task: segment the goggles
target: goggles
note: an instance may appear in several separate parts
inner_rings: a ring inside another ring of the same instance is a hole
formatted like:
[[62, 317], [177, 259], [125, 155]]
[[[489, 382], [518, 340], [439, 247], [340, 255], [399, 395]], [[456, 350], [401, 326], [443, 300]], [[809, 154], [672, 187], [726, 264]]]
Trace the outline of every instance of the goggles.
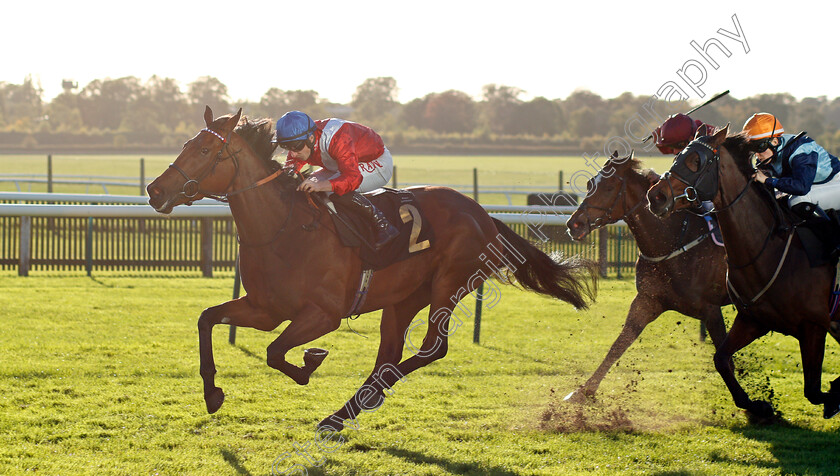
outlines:
[[761, 153], [773, 147], [771, 141], [774, 139], [772, 138], [767, 138], [752, 142], [750, 149], [756, 153]]
[[292, 152], [297, 152], [303, 149], [307, 144], [307, 140], [294, 140], [296, 141], [283, 142], [278, 144], [279, 147], [285, 150]]

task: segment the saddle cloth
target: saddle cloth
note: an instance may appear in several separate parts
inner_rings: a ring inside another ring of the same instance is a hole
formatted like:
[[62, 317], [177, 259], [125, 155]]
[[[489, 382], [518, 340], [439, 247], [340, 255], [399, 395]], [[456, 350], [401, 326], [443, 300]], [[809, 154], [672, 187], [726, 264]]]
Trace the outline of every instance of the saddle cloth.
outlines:
[[432, 247], [434, 240], [433, 231], [429, 223], [425, 220], [412, 191], [384, 187], [365, 194], [365, 195], [401, 233], [379, 251], [374, 250], [375, 234], [369, 220], [337, 202], [333, 202], [339, 215], [332, 214], [333, 221], [343, 244], [350, 247], [358, 247], [364, 269], [379, 270], [410, 257]]

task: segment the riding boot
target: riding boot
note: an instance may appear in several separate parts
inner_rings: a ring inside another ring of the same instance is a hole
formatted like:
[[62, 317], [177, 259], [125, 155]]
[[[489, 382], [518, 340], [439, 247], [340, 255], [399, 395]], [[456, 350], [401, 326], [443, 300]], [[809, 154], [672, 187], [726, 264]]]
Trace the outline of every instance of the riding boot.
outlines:
[[375, 247], [377, 251], [399, 235], [399, 230], [393, 225], [388, 220], [383, 213], [374, 206], [365, 196], [358, 192], [354, 191], [342, 196], [338, 196], [342, 203], [353, 207], [371, 221], [376, 231], [376, 238]]

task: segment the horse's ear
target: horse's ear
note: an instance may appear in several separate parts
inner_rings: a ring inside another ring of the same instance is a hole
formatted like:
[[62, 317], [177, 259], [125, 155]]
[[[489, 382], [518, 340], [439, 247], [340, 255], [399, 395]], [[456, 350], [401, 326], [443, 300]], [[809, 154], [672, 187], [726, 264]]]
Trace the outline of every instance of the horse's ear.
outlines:
[[631, 149], [631, 152], [628, 157], [628, 160], [631, 161], [633, 160], [635, 151], [633, 150], [635, 149]]
[[618, 154], [617, 150], [614, 150], [614, 151], [611, 156], [612, 159], [618, 158]]
[[206, 107], [204, 114], [204, 118], [206, 126], [209, 127], [213, 121], [213, 114], [211, 109], [208, 104]]
[[226, 133], [234, 130], [239, 123], [242, 113], [242, 108], [240, 108], [237, 113], [232, 115], [227, 119], [222, 127], [224, 132]]
[[713, 142], [715, 145], [719, 145], [723, 143], [728, 134], [729, 128], [729, 122], [724, 127], [716, 131], [713, 137]]
[[661, 178], [654, 170], [650, 169], [648, 169], [645, 175], [651, 186], [655, 185], [660, 179]]
[[229, 121], [232, 125], [231, 130], [237, 126], [238, 125], [242, 115], [242, 108], [239, 108], [239, 109], [235, 115], [233, 115]]

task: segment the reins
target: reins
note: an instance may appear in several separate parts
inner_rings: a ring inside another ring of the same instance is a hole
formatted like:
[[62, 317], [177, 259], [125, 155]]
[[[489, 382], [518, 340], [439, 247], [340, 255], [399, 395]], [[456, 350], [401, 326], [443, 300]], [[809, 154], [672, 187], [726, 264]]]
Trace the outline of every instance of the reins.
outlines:
[[[745, 309], [757, 302], [775, 282], [779, 275], [788, 255], [793, 236], [797, 225], [787, 226], [781, 226], [784, 219], [775, 197], [771, 197], [773, 204], [772, 210], [775, 224], [769, 231], [759, 252], [750, 261], [743, 265], [727, 267], [726, 279], [727, 289], [733, 302], [739, 302]], [[729, 279], [729, 271], [742, 269], [755, 264], [767, 249], [773, 236], [778, 231], [789, 231], [784, 251], [771, 278], [766, 284], [754, 297], [747, 301], [743, 299]], [[673, 199], [684, 198], [690, 202], [696, 202], [700, 196], [694, 186], [710, 171], [719, 174], [719, 165], [720, 155], [718, 150], [698, 140], [692, 141], [704, 146], [713, 152], [714, 156], [710, 159], [709, 163], [715, 162], [716, 167], [712, 168], [708, 166], [694, 175], [695, 185], [689, 182], [675, 173], [667, 172], [687, 185], [683, 194]], [[732, 201], [719, 209], [714, 209], [707, 212], [717, 214], [729, 209], [742, 200], [754, 182], [754, 176], [751, 176], [744, 187]], [[687, 192], [690, 188], [693, 192], [693, 197]], [[674, 196], [672, 187], [670, 196]], [[666, 181], [671, 188], [670, 180]]]
[[[208, 128], [204, 128], [199, 132], [208, 132], [222, 141], [222, 147], [217, 154], [215, 159], [211, 165], [195, 179], [190, 178], [187, 173], [173, 162], [169, 166], [181, 174], [186, 180], [181, 192], [186, 198], [191, 199], [199, 194], [224, 203], [228, 203], [230, 197], [251, 190], [267, 183], [279, 177], [283, 172], [282, 168], [264, 178], [238, 190], [230, 192], [219, 194], [212, 193], [201, 189], [200, 182], [212, 174], [218, 164], [228, 159], [232, 160], [235, 171], [225, 189], [227, 191], [231, 187], [238, 176], [239, 172], [239, 161], [238, 154], [241, 150], [234, 151], [230, 149], [229, 142], [231, 131], [226, 138], [215, 131]], [[228, 157], [222, 157], [223, 151], [228, 153]], [[186, 203], [190, 205], [192, 201]]]
[[[584, 203], [579, 207], [583, 208], [583, 212], [587, 219], [587, 223], [591, 231], [602, 226], [602, 222], [612, 215], [615, 208], [622, 200], [626, 203], [626, 193], [627, 183], [625, 177], [618, 177], [622, 184], [618, 194], [608, 208], [601, 207]], [[659, 262], [673, 258], [691, 249], [696, 246], [709, 236], [709, 232], [699, 236], [686, 245], [679, 246], [674, 250], [662, 256], [652, 257], [647, 256], [640, 251], [639, 256], [644, 259], [651, 262]], [[645, 204], [644, 198], [630, 208], [620, 217], [616, 221], [625, 219], [639, 208]], [[589, 214], [589, 209], [593, 209], [603, 211], [604, 215], [592, 221]], [[688, 225], [687, 219], [683, 223], [683, 227], [679, 237], [681, 242]]]
[[757, 302], [772, 285], [777, 278], [786, 260], [792, 239], [795, 231], [795, 227], [790, 230], [783, 254], [779, 262], [773, 275], [769, 281], [759, 293], [752, 298], [749, 302], [745, 302], [732, 284], [729, 278], [729, 268], [727, 268], [726, 277], [727, 290], [731, 293], [730, 298], [735, 297], [741, 304], [744, 310], [756, 302]]
[[[587, 219], [587, 224], [590, 229], [596, 229], [602, 226], [602, 222], [612, 215], [614, 209], [624, 197], [626, 202], [626, 179], [623, 177], [618, 177], [622, 185], [618, 193], [608, 209], [606, 208], [595, 205], [591, 205], [586, 203], [582, 203], [579, 208], [583, 208], [583, 212]], [[623, 220], [631, 213], [644, 204], [644, 199], [628, 210], [620, 217], [616, 220]], [[589, 215], [589, 208], [605, 212], [603, 216], [596, 218], [593, 222]]]
[[[225, 189], [226, 191], [231, 188], [240, 171], [238, 152], [242, 150], [232, 151], [229, 141], [231, 132], [225, 137], [209, 128], [204, 128], [199, 132], [208, 132], [223, 142], [222, 146], [212, 164], [195, 179], [190, 178], [183, 169], [173, 163], [168, 166], [179, 172], [186, 180], [180, 193], [190, 200], [199, 194], [224, 203], [229, 203], [230, 197], [252, 190], [268, 183], [280, 177], [285, 171], [282, 167], [265, 177], [237, 190], [219, 194], [201, 190], [200, 182], [212, 174], [218, 164], [228, 159], [232, 160], [235, 171]], [[280, 228], [269, 240], [261, 243], [251, 243], [243, 242], [237, 233], [237, 242], [244, 247], [259, 247], [268, 245], [277, 240], [286, 229], [292, 217], [297, 201], [297, 194], [292, 192], [292, 199], [289, 207], [289, 211]], [[304, 225], [304, 229], [308, 231], [312, 229]], [[223, 152], [227, 152], [227, 157], [223, 157]], [[192, 205], [193, 200], [186, 203]], [[319, 213], [315, 221], [320, 217]]]

